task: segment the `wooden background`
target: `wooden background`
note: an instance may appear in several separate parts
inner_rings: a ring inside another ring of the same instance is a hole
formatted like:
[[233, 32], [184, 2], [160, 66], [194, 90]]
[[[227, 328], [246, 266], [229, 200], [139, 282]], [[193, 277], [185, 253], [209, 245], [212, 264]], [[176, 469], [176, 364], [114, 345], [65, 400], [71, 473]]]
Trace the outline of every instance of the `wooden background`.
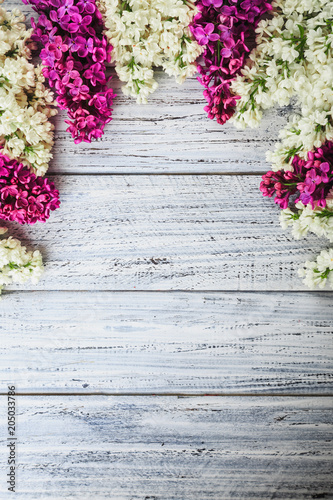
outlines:
[[[332, 469], [332, 355], [333, 305], [331, 292], [309, 292], [297, 276], [298, 267], [328, 244], [314, 236], [298, 242], [279, 227], [278, 210], [272, 200], [264, 199], [258, 189], [261, 175], [269, 169], [264, 152], [275, 144], [279, 129], [285, 124], [291, 109], [275, 110], [266, 116], [259, 130], [238, 131], [229, 125], [223, 127], [205, 118], [202, 89], [194, 77], [180, 87], [166, 75], [158, 73], [159, 88], [145, 107], [123, 96], [116, 78], [112, 81], [118, 95], [114, 107], [114, 119], [99, 142], [75, 146], [65, 130], [64, 112], [57, 117], [55, 154], [49, 173], [61, 191], [62, 206], [47, 223], [25, 228], [10, 224], [10, 233], [22, 239], [28, 246], [43, 250], [47, 272], [38, 286], [13, 286], [4, 293], [0, 308], [0, 480], [0, 498], [11, 498], [6, 491], [6, 385], [16, 384], [18, 392], [18, 499], [91, 499], [190, 500], [250, 498], [257, 499], [333, 498]], [[6, 4], [32, 12], [17, 0]]]

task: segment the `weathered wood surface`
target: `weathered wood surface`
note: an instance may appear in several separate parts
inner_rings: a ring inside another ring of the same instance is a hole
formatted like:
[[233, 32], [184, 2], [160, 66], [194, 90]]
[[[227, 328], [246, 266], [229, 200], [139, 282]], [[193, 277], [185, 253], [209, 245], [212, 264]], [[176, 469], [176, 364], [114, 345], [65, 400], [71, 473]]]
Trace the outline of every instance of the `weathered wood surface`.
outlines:
[[0, 314], [3, 319], [0, 326], [0, 391], [5, 392], [7, 383], [14, 383], [20, 393], [62, 392], [145, 393], [286, 393], [333, 394], [332, 379], [332, 356], [333, 310], [332, 295], [323, 293], [292, 294], [186, 293], [33, 292], [22, 294], [8, 294], [0, 304]]
[[202, 89], [196, 78], [188, 79], [182, 87], [173, 80], [158, 72], [159, 89], [152, 97], [147, 105], [138, 106], [134, 100], [123, 96], [117, 78], [112, 79], [117, 96], [114, 102], [113, 121], [106, 127], [104, 136], [98, 141], [91, 144], [75, 145], [66, 131], [65, 113], [61, 112], [56, 119], [56, 142], [54, 150], [54, 159], [51, 164], [51, 172], [70, 173], [152, 173], [224, 173], [265, 172], [271, 168], [265, 157], [267, 151], [274, 148], [277, 127], [282, 128], [286, 122], [286, 110], [274, 110], [272, 115], [266, 115], [259, 129], [238, 130], [230, 124], [222, 126], [208, 119], [203, 109], [206, 103], [202, 95]]
[[[24, 397], [18, 398], [18, 424], [19, 432], [18, 451], [20, 463], [16, 498], [40, 499], [107, 498], [119, 500], [150, 499], [168, 500], [209, 499], [223, 500], [251, 498], [256, 499], [308, 499], [333, 497], [332, 465], [332, 398], [188, 398], [136, 397], [89, 397]], [[0, 462], [1, 488], [4, 488], [5, 466], [5, 420], [2, 412], [0, 423], [0, 448], [3, 458]]]
[[[36, 289], [88, 290], [175, 290], [307, 290], [297, 275], [297, 270], [304, 261], [315, 256], [328, 242], [313, 236], [301, 241], [295, 241], [289, 230], [284, 231], [279, 227], [278, 216], [279, 210], [270, 199], [264, 199], [258, 188], [260, 178], [253, 176], [83, 176], [57, 177], [56, 181], [61, 193], [62, 205], [51, 217], [47, 223], [27, 227], [11, 224], [11, 233], [28, 244], [42, 249], [47, 266], [45, 276]], [[21, 289], [21, 285], [11, 289]]]

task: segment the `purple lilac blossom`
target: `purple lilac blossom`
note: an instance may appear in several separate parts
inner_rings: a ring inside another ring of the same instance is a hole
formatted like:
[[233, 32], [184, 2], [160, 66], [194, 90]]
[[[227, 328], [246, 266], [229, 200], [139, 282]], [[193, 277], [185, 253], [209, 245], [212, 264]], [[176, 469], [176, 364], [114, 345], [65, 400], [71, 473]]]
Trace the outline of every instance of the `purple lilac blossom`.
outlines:
[[308, 160], [302, 159], [296, 155], [292, 162], [293, 172], [280, 170], [276, 172], [270, 171], [263, 176], [260, 188], [263, 196], [275, 197], [275, 201], [282, 209], [286, 209], [289, 205], [291, 196], [296, 195], [295, 203], [301, 201], [304, 205], [311, 204], [313, 209], [316, 205], [325, 209], [327, 195], [333, 187], [333, 142], [328, 141], [320, 148], [308, 153]]
[[112, 48], [103, 34], [103, 24], [102, 17], [96, 6], [95, 0], [22, 0], [26, 4], [31, 4], [39, 16], [37, 23], [32, 19], [32, 25], [34, 29], [33, 40], [39, 42], [43, 45], [40, 55], [44, 66], [43, 73], [48, 80], [50, 87], [56, 91], [59, 108], [67, 110], [69, 119], [65, 121], [69, 126], [67, 130], [71, 133], [75, 143], [89, 142], [102, 136], [106, 124], [111, 121], [113, 99], [115, 95], [112, 89], [108, 87], [105, 62], [110, 62]]
[[209, 104], [204, 108], [210, 119], [216, 118], [218, 123], [223, 124], [231, 118], [235, 111], [236, 103], [240, 97], [233, 95], [230, 89], [231, 83], [240, 72], [244, 65], [246, 54], [250, 51], [246, 43], [249, 38], [254, 36], [256, 27], [264, 14], [272, 8], [269, 2], [264, 0], [199, 0], [195, 3], [199, 11], [194, 18], [190, 28], [198, 44], [206, 46], [203, 56], [203, 64], [198, 64], [198, 70], [201, 75], [198, 79], [205, 88], [203, 94]]
[[0, 153], [0, 219], [19, 222], [21, 224], [33, 224], [39, 221], [44, 222], [50, 217], [50, 211], [54, 211], [60, 206], [59, 193], [55, 188], [54, 183], [41, 176], [38, 177], [22, 164]]

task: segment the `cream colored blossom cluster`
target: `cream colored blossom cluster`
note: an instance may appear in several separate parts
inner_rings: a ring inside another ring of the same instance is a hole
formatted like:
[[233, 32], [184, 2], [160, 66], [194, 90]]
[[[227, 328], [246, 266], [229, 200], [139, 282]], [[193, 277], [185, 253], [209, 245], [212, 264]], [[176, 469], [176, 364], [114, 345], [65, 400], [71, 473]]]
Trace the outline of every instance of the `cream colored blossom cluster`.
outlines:
[[154, 77], [153, 67], [161, 66], [169, 76], [175, 76], [178, 83], [182, 83], [188, 76], [192, 76], [196, 71], [195, 61], [204, 49], [192, 37], [189, 26], [196, 12], [194, 2], [185, 0], [100, 0], [100, 8], [103, 13], [106, 27], [106, 34], [110, 43], [113, 47], [112, 56], [120, 80], [126, 83], [123, 87], [123, 92], [136, 98], [138, 103], [146, 103], [150, 94], [157, 90], [158, 84]]
[[333, 289], [333, 247], [327, 250], [323, 250], [319, 255], [316, 260], [312, 261], [308, 261], [305, 263], [303, 268], [299, 270], [299, 276], [304, 278], [304, 282], [308, 287], [313, 288], [317, 287], [324, 288], [327, 282]]
[[[27, 251], [25, 247], [21, 245], [20, 241], [11, 237], [4, 239], [0, 239], [0, 295], [4, 285], [15, 283], [23, 284], [30, 279], [33, 284], [36, 284], [39, 280], [44, 270], [42, 261], [42, 257], [39, 251]], [[7, 230], [6, 228], [0, 228], [0, 235], [5, 234]]]
[[27, 30], [24, 24], [25, 17], [17, 8], [9, 12], [0, 7], [0, 151], [10, 157], [17, 160], [27, 166], [38, 175], [44, 175], [52, 158], [51, 149], [53, 145], [53, 131], [54, 127], [48, 119], [57, 113], [52, 92], [45, 88], [41, 65], [36, 67], [30, 62], [33, 45], [30, 40], [32, 29]]
[[257, 46], [251, 53], [246, 66], [232, 85], [233, 92], [242, 97], [238, 100], [236, 112], [232, 120], [236, 126], [243, 127], [249, 126], [256, 127], [262, 118], [262, 111], [276, 105], [287, 106], [294, 100], [299, 109], [299, 113], [292, 116], [288, 125], [280, 133], [281, 142], [277, 146], [275, 152], [268, 152], [268, 158], [273, 164], [273, 169], [292, 169], [291, 160], [296, 153], [303, 159], [315, 147], [320, 147], [325, 141], [333, 139], [333, 1], [323, 0], [278, 0], [273, 3], [274, 17], [260, 22], [257, 29]]

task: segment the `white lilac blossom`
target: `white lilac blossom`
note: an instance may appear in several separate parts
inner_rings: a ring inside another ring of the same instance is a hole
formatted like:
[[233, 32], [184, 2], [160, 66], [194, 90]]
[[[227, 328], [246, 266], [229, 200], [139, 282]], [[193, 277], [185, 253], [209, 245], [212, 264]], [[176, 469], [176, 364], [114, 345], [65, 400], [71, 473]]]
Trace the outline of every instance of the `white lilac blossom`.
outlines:
[[283, 229], [291, 227], [294, 238], [298, 240], [306, 236], [309, 232], [321, 237], [326, 237], [329, 241], [333, 243], [333, 199], [327, 200], [327, 204], [325, 208], [319, 206], [311, 207], [311, 204], [305, 205], [301, 202], [296, 203], [296, 212], [289, 208], [282, 210], [280, 216], [280, 222]]
[[301, 158], [306, 158], [309, 151], [319, 147], [327, 140], [333, 140], [333, 1], [321, 0], [279, 0], [272, 3], [274, 15], [271, 19], [260, 21], [257, 30], [256, 47], [251, 53], [247, 64], [234, 82], [232, 88], [234, 93], [241, 97], [237, 102], [237, 110], [232, 119], [235, 125], [241, 127], [256, 127], [261, 120], [263, 111], [275, 105], [286, 106], [294, 99], [299, 107], [299, 114], [291, 116], [288, 126], [279, 133], [281, 141], [274, 152], [268, 152], [268, 158], [273, 164], [273, 169], [292, 169], [291, 160], [296, 154]]
[[303, 268], [299, 270], [299, 276], [304, 278], [304, 282], [308, 287], [313, 288], [317, 287], [324, 288], [327, 283], [333, 288], [333, 248], [322, 251], [318, 256], [316, 260], [312, 261], [308, 261], [305, 263]]
[[150, 94], [157, 90], [158, 84], [154, 77], [153, 67], [161, 66], [169, 76], [175, 76], [178, 83], [183, 83], [186, 78], [195, 74], [196, 70], [195, 61], [204, 49], [192, 37], [189, 26], [197, 11], [193, 2], [189, 0], [100, 0], [99, 5], [104, 17], [106, 28], [106, 34], [110, 43], [113, 47], [112, 56], [118, 76], [125, 84], [122, 89], [124, 94], [134, 96], [138, 103], [146, 103]]
[[[36, 285], [44, 271], [41, 254], [38, 250], [34, 251], [27, 251], [25, 247], [21, 245], [20, 241], [14, 238], [10, 237], [5, 239], [0, 239], [0, 295], [4, 286], [13, 283], [23, 284], [29, 280]], [[5, 228], [0, 228], [0, 235], [4, 235], [8, 230]]]
[[54, 108], [54, 101], [52, 92], [45, 88], [41, 65], [36, 67], [30, 62], [32, 50], [34, 46], [30, 39], [32, 30], [27, 30], [24, 24], [25, 17], [17, 8], [8, 13], [0, 6], [0, 151], [9, 157], [17, 160], [28, 167], [37, 175], [44, 175], [52, 158], [51, 149], [53, 145], [53, 131], [54, 127], [49, 120], [57, 112]]

